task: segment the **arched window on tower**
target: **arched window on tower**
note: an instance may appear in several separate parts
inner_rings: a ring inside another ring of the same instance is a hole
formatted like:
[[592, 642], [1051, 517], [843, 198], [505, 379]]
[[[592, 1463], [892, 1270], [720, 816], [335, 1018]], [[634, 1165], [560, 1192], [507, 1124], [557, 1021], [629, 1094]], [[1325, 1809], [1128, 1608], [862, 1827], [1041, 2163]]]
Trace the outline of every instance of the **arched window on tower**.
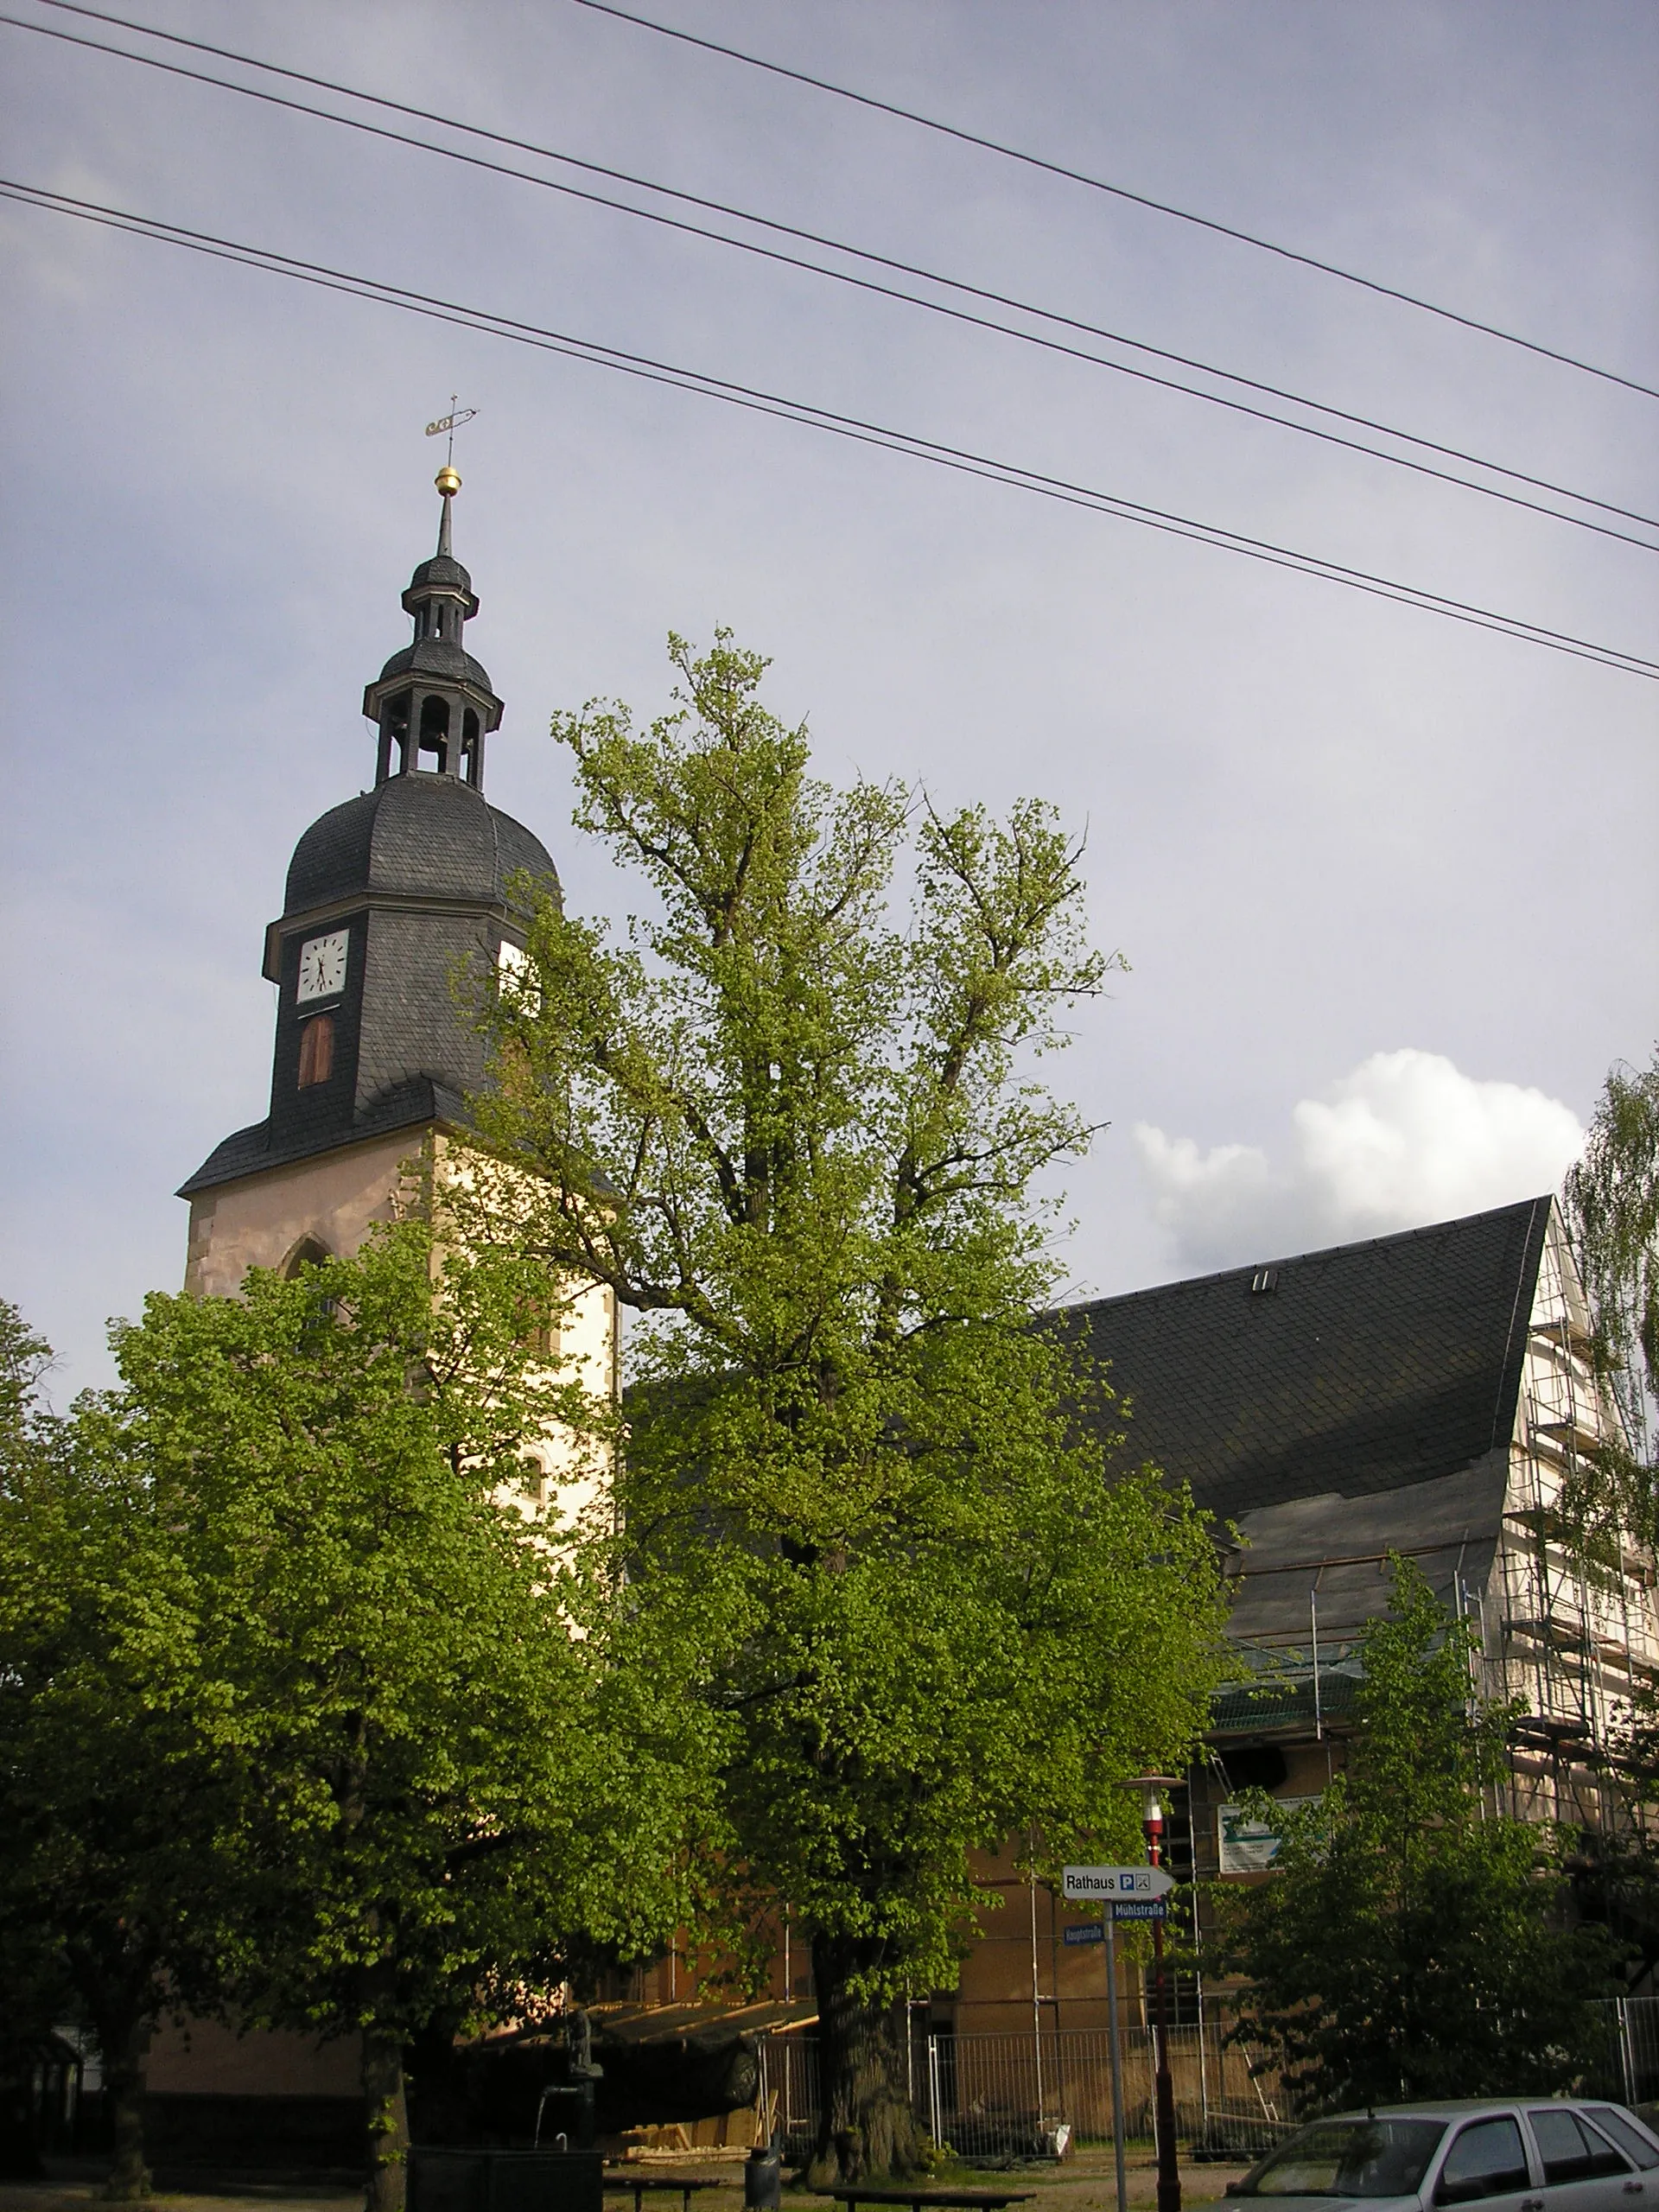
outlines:
[[289, 1281], [296, 1280], [305, 1267], [323, 1265], [333, 1257], [325, 1245], [314, 1236], [308, 1235], [301, 1239], [283, 1262], [278, 1271], [282, 1280]]
[[298, 1087], [303, 1089], [327, 1083], [332, 1075], [334, 1035], [334, 1016], [326, 1013], [314, 1015], [302, 1025], [300, 1034]]
[[521, 1307], [521, 1325], [518, 1343], [537, 1360], [556, 1363], [560, 1359], [562, 1346], [561, 1307], [536, 1300], [525, 1300]]
[[383, 702], [381, 728], [376, 782], [384, 782], [391, 772], [394, 753], [397, 763], [396, 772], [407, 773], [418, 766], [410, 751], [411, 695], [405, 691]]
[[448, 772], [449, 765], [450, 713], [449, 701], [440, 696], [427, 696], [422, 700], [418, 733], [420, 753], [435, 753], [437, 757], [437, 773]]
[[[315, 1349], [325, 1328], [336, 1314], [338, 1301], [324, 1294], [320, 1283], [313, 1288], [303, 1315], [299, 1342], [302, 1350]], [[283, 1281], [297, 1282], [308, 1268], [325, 1267], [334, 1256], [317, 1237], [307, 1235], [296, 1244], [277, 1271]]]

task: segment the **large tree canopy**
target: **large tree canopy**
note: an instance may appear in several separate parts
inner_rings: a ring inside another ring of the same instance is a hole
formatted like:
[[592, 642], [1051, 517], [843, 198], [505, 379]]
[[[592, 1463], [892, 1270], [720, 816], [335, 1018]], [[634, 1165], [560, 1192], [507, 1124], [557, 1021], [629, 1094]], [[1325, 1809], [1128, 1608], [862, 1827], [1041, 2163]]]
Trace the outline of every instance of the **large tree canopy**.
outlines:
[[[579, 821], [644, 881], [653, 904], [622, 943], [543, 902], [531, 930], [531, 963], [488, 994], [496, 1086], [477, 1111], [503, 1173], [480, 1181], [467, 1234], [608, 1285], [632, 1314], [625, 1537], [636, 1603], [698, 1662], [723, 1746], [724, 1877], [732, 1903], [789, 1910], [812, 1946], [825, 2084], [819, 2171], [904, 2169], [917, 2155], [891, 2013], [898, 1997], [953, 1981], [976, 1893], [969, 1854], [1036, 1827], [1053, 1853], [1085, 1834], [1129, 1842], [1125, 1777], [1186, 1756], [1220, 1662], [1217, 1564], [1201, 1520], [1151, 1472], [1108, 1482], [1102, 1440], [1109, 1395], [1039, 1322], [1055, 1278], [1039, 1182], [1088, 1142], [1089, 1122], [1037, 1083], [1036, 1062], [1064, 1042], [1066, 1009], [1098, 994], [1109, 964], [1086, 946], [1078, 849], [1040, 804], [944, 814], [893, 785], [859, 782], [838, 795], [809, 776], [805, 732], [782, 727], [759, 701], [764, 663], [722, 636], [702, 658], [673, 639], [677, 707], [641, 733], [624, 709], [590, 709], [555, 723], [579, 780]], [[893, 876], [908, 873], [908, 912], [893, 912]]]
[[239, 2018], [362, 2035], [374, 2206], [402, 2202], [404, 2041], [431, 2022], [517, 2015], [559, 1981], [571, 1938], [649, 1951], [678, 1918], [675, 1864], [700, 1785], [697, 1719], [661, 1658], [623, 1660], [644, 1625], [620, 1617], [584, 1531], [528, 1514], [526, 1456], [556, 1419], [579, 1436], [594, 1414], [575, 1386], [544, 1372], [535, 1326], [550, 1294], [544, 1271], [506, 1260], [437, 1259], [427, 1230], [410, 1223], [377, 1237], [359, 1257], [305, 1268], [293, 1282], [253, 1273], [235, 1301], [152, 1296], [141, 1323], [115, 1332], [122, 1389], [78, 1408], [54, 1474], [26, 1483], [16, 1515], [20, 1600], [58, 1592], [56, 1637], [32, 1627], [26, 1601], [7, 1610], [26, 1663], [7, 1681], [8, 1786], [43, 1838], [118, 1779], [121, 1791], [74, 1850], [35, 1849], [19, 1880], [73, 1961], [90, 1908], [110, 1955], [82, 1973], [89, 2010], [121, 2005], [106, 2051], [179, 2000], [219, 2003]]

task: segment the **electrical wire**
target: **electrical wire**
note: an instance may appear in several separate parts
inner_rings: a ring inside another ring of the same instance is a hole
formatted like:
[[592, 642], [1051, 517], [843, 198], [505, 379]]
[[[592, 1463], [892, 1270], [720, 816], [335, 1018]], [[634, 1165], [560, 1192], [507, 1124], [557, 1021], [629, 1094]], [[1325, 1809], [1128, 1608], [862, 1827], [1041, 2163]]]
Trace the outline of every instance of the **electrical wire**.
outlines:
[[[1647, 550], [1659, 550], [1647, 539], [1432, 465], [1053, 339], [693, 223], [285, 96], [0, 12], [0, 23], [321, 120], [710, 240], [738, 251], [1171, 391]], [[44, 4], [293, 81], [594, 174], [1037, 317], [1246, 388], [1643, 525], [1659, 531], [1659, 520], [1467, 452], [995, 291], [728, 205], [350, 86], [66, 0], [40, 0]]]
[[[1050, 309], [725, 203], [340, 83], [268, 62], [242, 52], [166, 31], [72, 0], [38, 0], [40, 3], [423, 121], [661, 195], [1034, 316], [1306, 409], [1657, 530], [1655, 518], [1435, 441]], [[259, 100], [563, 194], [941, 314], [953, 313], [936, 303], [691, 224], [685, 224], [605, 195], [589, 193], [324, 110], [10, 16], [0, 15], [2, 22]], [[958, 314], [959, 319], [1134, 377], [1146, 373], [1079, 350], [1059, 346], [1004, 324]], [[1213, 404], [1236, 408], [1236, 403], [1172, 379], [1144, 378]], [[1311, 435], [1329, 438], [1318, 429], [1261, 410], [1258, 417]], [[1410, 461], [1352, 442], [1352, 449], [1410, 467]], [[1484, 492], [1460, 477], [1445, 480]]]
[[0, 176], [0, 197], [137, 236], [576, 359], [877, 448], [1237, 554], [1651, 680], [1659, 680], [1659, 661], [1268, 541], [1128, 499], [1116, 493], [693, 369], [394, 284], [62, 194]]
[[947, 137], [1184, 222], [1382, 296], [1647, 397], [1659, 398], [1659, 389], [1537, 341], [1268, 238], [910, 109], [636, 13], [607, 0], [573, 0], [576, 5], [894, 118]]

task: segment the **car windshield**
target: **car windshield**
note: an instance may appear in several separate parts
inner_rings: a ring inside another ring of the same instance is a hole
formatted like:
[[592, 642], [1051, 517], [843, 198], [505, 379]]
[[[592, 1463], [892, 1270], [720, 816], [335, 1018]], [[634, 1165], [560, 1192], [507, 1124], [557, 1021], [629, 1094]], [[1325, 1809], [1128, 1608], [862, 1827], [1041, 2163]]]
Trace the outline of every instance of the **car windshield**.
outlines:
[[1258, 2164], [1230, 2195], [1382, 2198], [1411, 2195], [1418, 2190], [1447, 2124], [1432, 2119], [1382, 2117], [1319, 2121], [1303, 2128]]

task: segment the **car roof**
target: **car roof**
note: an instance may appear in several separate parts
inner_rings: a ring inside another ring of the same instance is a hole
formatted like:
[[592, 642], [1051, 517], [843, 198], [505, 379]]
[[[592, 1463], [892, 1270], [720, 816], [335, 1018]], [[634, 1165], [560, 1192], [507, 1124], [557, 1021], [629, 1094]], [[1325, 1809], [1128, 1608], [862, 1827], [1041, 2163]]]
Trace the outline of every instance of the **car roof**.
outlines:
[[[1552, 2098], [1546, 2093], [1530, 2096], [1518, 2094], [1508, 2097], [1452, 2100], [1425, 2100], [1378, 2106], [1364, 2110], [1355, 2109], [1325, 2116], [1332, 2119], [1359, 2120], [1379, 2117], [1420, 2117], [1446, 2119], [1484, 2113], [1502, 2114], [1524, 2105], [1587, 2101]], [[1605, 2103], [1609, 2100], [1588, 2100]]]

